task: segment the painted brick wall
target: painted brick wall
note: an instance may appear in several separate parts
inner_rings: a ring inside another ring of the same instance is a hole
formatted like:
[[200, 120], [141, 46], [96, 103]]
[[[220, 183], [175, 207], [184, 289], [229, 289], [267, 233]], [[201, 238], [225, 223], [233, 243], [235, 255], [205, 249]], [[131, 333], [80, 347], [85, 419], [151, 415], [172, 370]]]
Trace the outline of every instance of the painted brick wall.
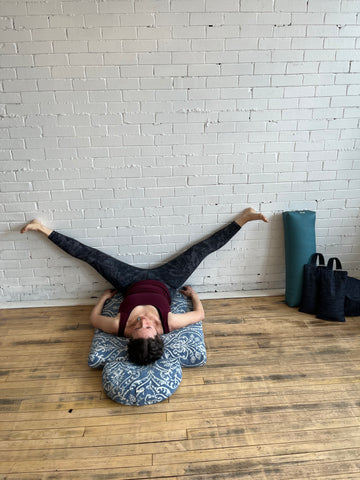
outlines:
[[251, 205], [270, 216], [270, 225], [248, 225], [228, 246], [205, 261], [190, 281], [200, 292], [214, 291], [282, 288], [284, 284], [282, 210], [309, 209], [317, 211], [317, 243], [321, 252], [338, 255], [352, 274], [359, 276], [360, 252], [359, 207], [360, 178], [359, 129], [360, 83], [360, 1], [337, 0], [28, 0], [0, 1], [1, 69], [0, 97], [1, 191], [0, 211], [2, 224], [0, 285], [3, 301], [80, 298], [96, 295], [108, 285], [86, 265], [67, 256], [38, 235], [20, 235], [18, 231], [25, 221], [38, 217], [48, 225], [137, 266], [154, 265], [233, 218], [243, 207]]

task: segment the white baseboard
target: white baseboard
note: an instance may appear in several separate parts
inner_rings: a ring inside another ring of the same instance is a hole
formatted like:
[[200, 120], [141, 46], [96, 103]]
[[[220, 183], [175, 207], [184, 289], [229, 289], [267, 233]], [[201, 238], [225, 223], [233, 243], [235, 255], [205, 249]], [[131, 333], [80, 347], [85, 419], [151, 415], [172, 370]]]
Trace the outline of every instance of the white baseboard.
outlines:
[[245, 291], [223, 292], [219, 292], [199, 293], [200, 300], [215, 299], [238, 298], [264, 297], [277, 296], [286, 294], [284, 289], [273, 289], [271, 290], [253, 290]]
[[[88, 298], [84, 299], [74, 299], [33, 301], [11, 302], [0, 302], [0, 309], [7, 309], [32, 308], [39, 307], [53, 307], [70, 306], [89, 305], [93, 305], [97, 303], [97, 298], [91, 299]], [[198, 293], [201, 300], [213, 299], [239, 298], [260, 297], [264, 297], [284, 295], [284, 290], [280, 289], [275, 290], [256, 290], [246, 291], [224, 292], [220, 292]]]

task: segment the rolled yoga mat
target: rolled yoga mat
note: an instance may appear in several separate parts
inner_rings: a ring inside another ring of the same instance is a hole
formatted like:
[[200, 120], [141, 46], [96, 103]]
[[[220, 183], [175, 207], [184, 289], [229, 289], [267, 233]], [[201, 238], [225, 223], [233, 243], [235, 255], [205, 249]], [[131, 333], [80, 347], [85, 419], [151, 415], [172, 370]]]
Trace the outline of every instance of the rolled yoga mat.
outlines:
[[303, 278], [303, 269], [305, 264], [307, 264], [312, 254], [316, 252], [315, 220], [316, 216], [315, 212], [306, 210], [294, 211], [283, 212], [283, 217], [285, 244], [286, 287], [285, 290], [285, 300], [288, 306], [295, 307], [299, 305], [301, 301]]

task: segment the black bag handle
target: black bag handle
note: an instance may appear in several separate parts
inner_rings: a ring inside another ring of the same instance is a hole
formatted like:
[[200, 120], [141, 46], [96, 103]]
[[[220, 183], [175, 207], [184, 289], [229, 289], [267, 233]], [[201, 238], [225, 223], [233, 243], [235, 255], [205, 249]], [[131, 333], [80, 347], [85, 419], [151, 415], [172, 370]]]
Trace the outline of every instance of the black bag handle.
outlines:
[[334, 260], [336, 263], [336, 269], [338, 270], [342, 270], [342, 265], [339, 259], [335, 257], [333, 257], [328, 260], [327, 268], [330, 268], [328, 269], [333, 270], [333, 266]]
[[319, 259], [319, 265], [325, 265], [325, 260], [323, 254], [319, 253], [315, 253], [310, 256], [310, 261], [309, 263], [313, 265], [316, 265], [318, 257]]

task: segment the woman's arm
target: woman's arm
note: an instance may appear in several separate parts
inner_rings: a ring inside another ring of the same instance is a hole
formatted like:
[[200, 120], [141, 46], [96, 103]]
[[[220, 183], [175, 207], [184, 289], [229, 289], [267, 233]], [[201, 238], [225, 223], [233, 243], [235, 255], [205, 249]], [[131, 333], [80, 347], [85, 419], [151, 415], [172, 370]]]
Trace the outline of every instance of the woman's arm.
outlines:
[[114, 296], [116, 292], [115, 290], [106, 290], [100, 298], [98, 302], [93, 309], [90, 316], [90, 321], [93, 326], [107, 333], [117, 335], [118, 333], [120, 317], [120, 313], [115, 317], [109, 317], [101, 315], [102, 310], [104, 305], [106, 301]]
[[205, 315], [203, 307], [198, 295], [193, 288], [189, 286], [185, 286], [179, 291], [184, 295], [192, 300], [193, 306], [193, 310], [189, 312], [182, 314], [174, 314], [170, 313], [168, 318], [168, 322], [170, 331], [176, 330], [184, 327], [205, 320]]

